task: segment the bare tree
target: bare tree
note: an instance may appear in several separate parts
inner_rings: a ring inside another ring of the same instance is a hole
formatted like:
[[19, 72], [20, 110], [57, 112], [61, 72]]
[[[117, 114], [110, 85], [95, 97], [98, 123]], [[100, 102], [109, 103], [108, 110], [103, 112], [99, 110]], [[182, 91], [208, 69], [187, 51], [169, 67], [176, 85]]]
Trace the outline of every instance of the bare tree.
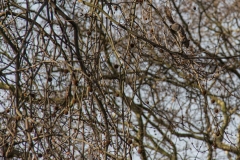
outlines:
[[182, 159], [240, 159], [240, 127], [239, 123], [240, 89], [240, 75], [239, 71], [240, 63], [240, 31], [239, 12], [240, 3], [236, 0], [227, 1], [223, 0], [187, 0], [183, 1], [177, 0], [162, 1], [152, 0], [138, 0], [121, 1], [94, 0], [88, 1], [41, 0], [35, 1], [1, 0], [0, 18], [0, 118], [0, 137], [1, 157], [8, 159], [121, 159], [169, 159], [173, 160]]

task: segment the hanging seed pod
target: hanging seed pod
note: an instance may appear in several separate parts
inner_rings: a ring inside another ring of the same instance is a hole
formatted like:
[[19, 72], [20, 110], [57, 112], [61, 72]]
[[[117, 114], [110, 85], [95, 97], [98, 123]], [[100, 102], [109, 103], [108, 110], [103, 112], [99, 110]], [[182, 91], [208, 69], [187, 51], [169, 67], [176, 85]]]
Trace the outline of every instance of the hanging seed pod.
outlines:
[[50, 76], [48, 76], [47, 80], [48, 82], [52, 82], [52, 77]]
[[127, 143], [130, 145], [131, 143], [132, 145], [132, 139], [128, 139]]
[[214, 111], [216, 114], [219, 113], [219, 109], [218, 108], [214, 108]]
[[68, 113], [68, 109], [65, 109], [64, 112], [65, 115], [69, 114]]
[[214, 98], [213, 100], [212, 98], [211, 103], [214, 104], [215, 102]]
[[72, 81], [73, 85], [78, 86], [78, 80], [75, 79]]
[[114, 67], [116, 69], [120, 66], [117, 64], [115, 64]]

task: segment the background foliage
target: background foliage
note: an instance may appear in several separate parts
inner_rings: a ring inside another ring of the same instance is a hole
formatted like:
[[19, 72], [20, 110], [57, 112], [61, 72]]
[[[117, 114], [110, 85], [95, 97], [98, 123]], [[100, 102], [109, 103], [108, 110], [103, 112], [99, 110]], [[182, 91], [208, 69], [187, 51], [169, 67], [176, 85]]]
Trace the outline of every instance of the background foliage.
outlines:
[[[0, 138], [1, 156], [6, 158], [39, 159], [163, 159], [240, 159], [239, 123], [240, 87], [239, 59], [240, 47], [240, 3], [236, 0], [172, 0], [166, 1], [150, 0], [123, 0], [113, 1], [102, 0], [80, 1], [46, 0], [5, 1], [1, 0], [0, 25], [0, 117]], [[182, 44], [177, 33], [171, 29], [173, 23], [167, 17], [167, 7], [175, 22], [181, 25], [186, 36], [190, 41], [189, 47]]]

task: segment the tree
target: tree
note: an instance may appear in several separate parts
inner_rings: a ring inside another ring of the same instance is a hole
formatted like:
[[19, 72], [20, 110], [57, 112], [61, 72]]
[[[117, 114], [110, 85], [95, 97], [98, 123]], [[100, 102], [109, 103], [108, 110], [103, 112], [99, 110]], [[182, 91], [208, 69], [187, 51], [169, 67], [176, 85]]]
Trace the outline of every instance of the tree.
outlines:
[[240, 48], [239, 11], [240, 3], [236, 0], [228, 1], [212, 0], [192, 1], [188, 0], [150, 1], [145, 0], [113, 1], [100, 0], [82, 1], [41, 0], [37, 1], [25, 0], [2, 1], [0, 14], [1, 24], [0, 28], [1, 58], [0, 73], [1, 105], [0, 142], [2, 157], [8, 158], [37, 159], [93, 159], [183, 159], [240, 159], [239, 123], [240, 87], [239, 58]]

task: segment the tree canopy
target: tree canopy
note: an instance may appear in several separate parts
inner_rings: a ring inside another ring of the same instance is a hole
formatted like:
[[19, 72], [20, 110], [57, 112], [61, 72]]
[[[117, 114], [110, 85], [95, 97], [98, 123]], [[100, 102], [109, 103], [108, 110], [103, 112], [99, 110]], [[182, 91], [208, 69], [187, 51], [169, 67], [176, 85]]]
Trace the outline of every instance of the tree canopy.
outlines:
[[78, 0], [71, 1], [65, 0], [1, 0], [0, 5], [0, 139], [1, 157], [8, 159], [111, 159], [118, 160], [137, 159], [172, 160], [209, 159], [240, 159], [240, 126], [239, 122], [240, 110], [240, 2], [236, 0], [112, 0]]

